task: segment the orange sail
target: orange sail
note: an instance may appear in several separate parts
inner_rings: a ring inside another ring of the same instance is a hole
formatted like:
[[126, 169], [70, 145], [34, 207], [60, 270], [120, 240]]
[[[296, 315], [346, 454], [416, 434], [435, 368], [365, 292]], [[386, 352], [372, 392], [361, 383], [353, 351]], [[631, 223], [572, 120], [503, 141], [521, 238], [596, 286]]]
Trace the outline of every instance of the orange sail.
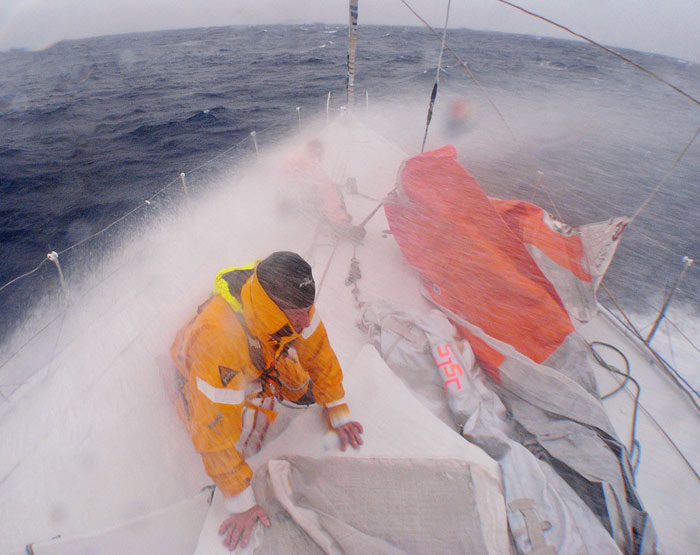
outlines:
[[[457, 160], [455, 148], [450, 145], [418, 155], [406, 161], [398, 173], [398, 192], [385, 202], [385, 211], [394, 236], [405, 257], [423, 276], [427, 293], [440, 306], [480, 329], [491, 338], [509, 345], [536, 363], [544, 362], [575, 329], [560, 292], [545, 275], [533, 256], [547, 260], [547, 264], [565, 269], [571, 278], [587, 285], [594, 298], [593, 277], [587, 266], [581, 234], [568, 229], [555, 229], [546, 224], [548, 214], [530, 202], [490, 200], [478, 183]], [[483, 367], [498, 380], [498, 367], [504, 359], [495, 343], [481, 341], [456, 321], [461, 332], [467, 338]], [[603, 265], [602, 274], [609, 264], [608, 258]]]

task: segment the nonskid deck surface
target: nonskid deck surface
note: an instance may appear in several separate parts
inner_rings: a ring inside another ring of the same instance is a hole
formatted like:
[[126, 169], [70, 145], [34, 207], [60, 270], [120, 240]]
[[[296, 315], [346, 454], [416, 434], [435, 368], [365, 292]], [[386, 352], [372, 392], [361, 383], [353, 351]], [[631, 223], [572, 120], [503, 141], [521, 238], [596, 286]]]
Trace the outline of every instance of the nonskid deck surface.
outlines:
[[[594, 320], [579, 329], [589, 342], [599, 342], [613, 345], [628, 359], [630, 375], [641, 385], [636, 421], [636, 438], [640, 445], [640, 459], [636, 476], [636, 486], [645, 508], [650, 514], [658, 534], [662, 551], [669, 553], [691, 552], [700, 540], [700, 521], [698, 517], [698, 500], [700, 496], [700, 484], [697, 473], [700, 468], [700, 448], [696, 440], [700, 427], [700, 416], [688, 398], [671, 378], [661, 370], [651, 354], [604, 310]], [[629, 448], [631, 429], [633, 424], [636, 387], [629, 382], [621, 391], [603, 401], [604, 407], [620, 438]], [[601, 396], [611, 392], [625, 379], [599, 366], [596, 375]], [[603, 346], [593, 346], [610, 365], [624, 372], [626, 363], [618, 353]]]
[[[151, 391], [132, 405], [133, 398], [112, 415], [103, 414], [84, 429], [81, 438], [55, 432], [54, 453], [42, 451], [44, 460], [63, 451], [54, 461], [60, 483], [80, 483], [85, 469], [96, 465], [99, 480], [91, 481], [93, 492], [78, 486], [79, 495], [54, 487], [47, 503], [71, 514], [65, 526], [55, 519], [21, 540], [25, 543], [62, 532], [73, 538], [80, 536], [91, 546], [100, 546], [114, 530], [112, 524], [141, 520], [155, 537], [169, 526], [156, 524], [159, 507], [177, 505], [177, 499], [196, 499], [198, 489], [209, 482], [163, 395], [154, 393], [158, 387], [154, 360], [168, 350], [171, 333], [201, 299], [211, 275], [240, 253], [225, 246], [231, 235], [225, 227], [210, 234], [192, 233], [197, 244], [187, 265], [176, 258], [156, 259], [132, 285], [143, 291], [111, 310], [113, 317], [102, 320], [112, 342], [93, 330], [65, 348], [41, 381], [59, 383], [56, 376], [76, 373], [75, 384], [83, 380], [87, 386], [58, 386], [68, 397], [75, 388], [103, 399], [117, 391], [134, 394], [128, 376], [137, 368], [142, 391]], [[629, 357], [633, 375], [643, 384], [637, 435], [643, 449], [636, 483], [643, 503], [652, 516], [663, 549], [669, 552], [687, 552], [699, 542], [696, 512], [699, 492], [697, 477], [669, 442], [660, 426], [672, 437], [693, 467], [698, 469], [698, 449], [691, 443], [699, 428], [697, 415], [649, 363], [649, 358], [604, 318], [599, 317], [580, 329], [586, 339], [614, 343]], [[367, 338], [355, 325], [358, 319], [357, 295], [364, 302], [387, 301], [403, 306], [425, 309], [431, 308], [420, 293], [420, 278], [408, 265], [390, 233], [382, 208], [366, 222], [367, 236], [361, 246], [312, 233], [265, 236], [250, 242], [250, 256], [259, 256], [260, 250], [286, 248], [303, 252], [311, 262], [319, 288], [317, 304], [343, 368], [350, 369]], [[408, 156], [360, 123], [342, 122], [316, 134], [326, 147], [326, 169], [338, 183], [353, 177], [358, 193], [345, 193], [345, 201], [355, 223], [363, 221], [394, 186], [399, 165]], [[104, 500], [115, 493], [104, 481], [126, 484], [122, 467], [137, 459], [150, 459], [149, 466], [160, 456], [164, 461], [159, 469], [135, 477], [143, 485], [115, 494], [112, 510], [105, 510]], [[603, 402], [621, 440], [627, 444], [633, 401], [628, 390]], [[86, 414], [71, 421], [78, 422], [99, 411], [97, 405], [73, 406], [67, 396], [58, 414]], [[215, 499], [199, 545], [214, 545], [220, 541], [211, 527], [220, 509]], [[159, 489], [174, 487], [164, 498], [153, 495], [148, 503], [136, 506], [151, 477], [160, 483]], [[150, 423], [159, 422], [160, 434], [145, 431], [133, 412], [151, 404]], [[42, 465], [30, 447], [20, 447], [21, 462], [43, 474]], [[358, 260], [362, 274], [355, 293], [346, 280], [353, 256]], [[613, 389], [616, 382], [602, 369], [597, 376], [601, 393]], [[183, 272], [183, 283], [168, 281], [161, 266], [170, 266]], [[157, 294], [163, 292], [183, 295], [182, 306], [175, 309]], [[98, 510], [81, 524], [74, 519], [76, 513], [93, 504]], [[4, 486], [22, 490], [23, 471], [16, 472]], [[80, 469], [66, 470], [75, 455], [86, 462]], [[43, 390], [50, 400], [52, 389], [40, 384], [35, 402], [41, 402]], [[104, 346], [107, 350], [85, 351], [85, 341]], [[166, 326], [154, 326], [151, 322], [161, 318], [173, 321]], [[201, 514], [201, 503], [192, 503], [191, 514]], [[123, 455], [110, 464], [112, 449]], [[97, 441], [98, 434], [110, 433], [108, 441]], [[157, 446], [168, 442], [165, 458]], [[41, 548], [58, 547], [61, 542], [50, 542]], [[20, 422], [25, 411], [20, 411], [12, 417]], [[303, 144], [296, 141], [284, 154]], [[85, 536], [84, 530], [103, 530]], [[65, 446], [74, 437], [74, 448]], [[455, 433], [454, 439], [469, 445]], [[363, 400], [358, 396], [360, 414]]]

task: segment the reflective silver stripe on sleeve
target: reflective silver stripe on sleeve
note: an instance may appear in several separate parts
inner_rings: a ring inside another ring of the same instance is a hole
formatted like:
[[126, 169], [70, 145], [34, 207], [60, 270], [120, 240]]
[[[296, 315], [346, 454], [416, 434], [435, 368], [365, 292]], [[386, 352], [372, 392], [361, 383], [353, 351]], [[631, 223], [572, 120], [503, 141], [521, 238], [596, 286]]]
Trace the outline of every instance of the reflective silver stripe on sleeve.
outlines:
[[313, 334], [317, 328], [321, 321], [318, 311], [315, 311], [312, 319], [308, 327], [303, 330], [301, 336], [305, 339], [309, 338]]
[[241, 418], [242, 422], [241, 431], [238, 439], [235, 445], [235, 449], [242, 453], [246, 445], [254, 428], [254, 426], [256, 411], [245, 406], [243, 409]]
[[242, 390], [219, 388], [214, 387], [204, 380], [197, 376], [196, 380], [199, 391], [205, 395], [210, 400], [215, 403], [234, 405], [243, 403], [245, 399], [245, 392]]
[[336, 401], [331, 402], [325, 405], [328, 408], [330, 408], [346, 403], [345, 397], [342, 398]]

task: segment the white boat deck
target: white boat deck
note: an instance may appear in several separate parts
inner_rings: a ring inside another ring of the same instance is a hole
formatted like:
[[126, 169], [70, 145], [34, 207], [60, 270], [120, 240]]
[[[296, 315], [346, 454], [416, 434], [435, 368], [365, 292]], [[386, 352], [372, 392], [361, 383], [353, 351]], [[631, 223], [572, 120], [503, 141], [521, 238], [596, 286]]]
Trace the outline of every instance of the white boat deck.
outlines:
[[[700, 483], [697, 473], [700, 468], [700, 415], [686, 395], [673, 380], [661, 369], [651, 353], [610, 315], [604, 309], [596, 319], [581, 327], [580, 331], [589, 342], [596, 341], [613, 345], [622, 351], [629, 362], [631, 376], [639, 383], [641, 391], [637, 416], [636, 437], [641, 447], [641, 457], [636, 476], [636, 487], [645, 509], [649, 512], [659, 537], [662, 553], [689, 553], [695, 551], [700, 543]], [[604, 407], [622, 442], [629, 447], [636, 387], [629, 381], [621, 391], [603, 401]], [[601, 396], [613, 390], [625, 379], [599, 366], [596, 378]], [[625, 362], [618, 353], [603, 346], [595, 346], [598, 352], [608, 364], [624, 372]]]
[[[160, 390], [155, 359], [167, 352], [172, 333], [189, 315], [219, 267], [239, 261], [240, 249], [230, 248], [230, 238], [247, 225], [257, 225], [254, 213], [241, 215], [243, 222], [221, 220], [224, 209], [220, 202], [194, 215], [175, 254], [162, 252], [178, 241], [169, 236], [156, 238], [149, 261], [130, 259], [126, 271], [134, 274], [128, 286], [142, 293], [125, 295], [121, 303], [108, 303], [98, 327], [78, 321], [70, 333], [73, 341], [62, 349], [34, 391], [21, 392], [26, 401], [0, 427], [31, 421], [33, 405], [48, 407], [41, 429], [20, 441], [12, 437], [17, 454], [3, 461], [8, 480], [0, 485], [0, 510], [9, 515], [22, 504], [7, 497], [20, 495], [33, 476], [42, 475], [26, 492], [37, 506], [16, 511], [13, 522], [23, 543], [35, 542], [35, 553], [68, 553], [84, 547], [100, 553], [127, 552], [111, 550], [114, 533], [129, 536], [138, 529], [143, 551], [130, 544], [129, 553], [152, 553], [155, 542], [177, 525], [181, 540], [168, 553], [191, 553], [200, 536], [198, 526], [179, 527], [180, 517], [161, 517], [181, 513], [192, 523], [201, 523], [206, 509], [192, 484], [209, 484], [173, 412]], [[630, 361], [631, 374], [642, 387], [636, 434], [641, 446], [641, 460], [636, 478], [638, 492], [654, 523], [664, 553], [691, 553], [700, 545], [700, 483], [695, 472], [700, 466], [700, 416], [669, 378], [652, 367], [650, 356], [603, 314], [579, 329], [587, 340], [609, 343], [621, 349]], [[344, 241], [337, 246], [322, 240], [310, 249], [309, 239], [273, 233], [243, 249], [255, 257], [266, 249], [292, 248], [306, 255], [312, 264], [319, 291], [318, 305], [341, 364], [349, 369], [366, 340], [356, 325], [358, 314], [350, 287], [344, 284], [353, 254], [361, 265], [360, 295], [363, 301], [388, 300], [398, 304], [425, 307], [416, 274], [411, 271], [390, 234], [382, 209], [367, 223], [367, 238], [357, 250]], [[334, 178], [355, 177], [361, 195], [347, 195], [346, 202], [356, 223], [362, 220], [394, 186], [396, 171], [405, 154], [361, 125], [331, 128], [322, 135], [329, 145], [327, 158], [335, 168], [342, 168]], [[633, 407], [634, 388], [630, 384], [603, 404], [623, 443], [628, 443]], [[601, 393], [614, 389], [621, 379], [602, 368], [597, 374]], [[625, 369], [618, 356], [601, 346], [599, 353], [618, 368]], [[208, 235], [201, 228], [206, 220], [223, 222]], [[103, 305], [104, 288], [85, 303]], [[166, 301], [181, 293], [182, 306], [175, 308]], [[16, 542], [3, 544], [7, 553], [19, 553]], [[169, 484], [177, 490], [164, 495], [156, 488], [167, 488]], [[61, 376], [75, 381], [73, 385], [59, 385]], [[233, 194], [224, 201], [230, 206], [238, 200]], [[137, 487], [128, 487], [130, 469]], [[55, 531], [67, 536], [50, 542]], [[152, 462], [158, 457], [164, 457], [160, 468]], [[26, 522], [34, 511], [38, 523]], [[367, 439], [376, 433], [369, 423]], [[44, 481], [51, 486], [47, 493], [41, 488]], [[56, 390], [64, 400], [56, 404]], [[150, 323], [166, 319], [160, 327]]]

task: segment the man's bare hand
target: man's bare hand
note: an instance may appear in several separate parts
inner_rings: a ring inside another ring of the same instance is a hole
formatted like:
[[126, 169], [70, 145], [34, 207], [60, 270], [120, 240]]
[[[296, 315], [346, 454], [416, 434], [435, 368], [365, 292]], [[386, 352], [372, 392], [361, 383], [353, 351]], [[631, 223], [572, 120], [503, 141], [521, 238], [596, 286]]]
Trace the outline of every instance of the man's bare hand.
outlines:
[[340, 438], [341, 444], [341, 451], [345, 451], [349, 443], [354, 449], [358, 449], [363, 443], [361, 436], [363, 429], [362, 425], [358, 422], [352, 421], [354, 422], [349, 422], [335, 429]]
[[235, 549], [239, 542], [242, 548], [246, 547], [249, 541], [255, 521], [259, 519], [266, 528], [271, 526], [269, 518], [265, 512], [259, 505], [256, 505], [245, 512], [231, 515], [221, 524], [218, 534], [224, 536], [223, 544], [231, 551]]

